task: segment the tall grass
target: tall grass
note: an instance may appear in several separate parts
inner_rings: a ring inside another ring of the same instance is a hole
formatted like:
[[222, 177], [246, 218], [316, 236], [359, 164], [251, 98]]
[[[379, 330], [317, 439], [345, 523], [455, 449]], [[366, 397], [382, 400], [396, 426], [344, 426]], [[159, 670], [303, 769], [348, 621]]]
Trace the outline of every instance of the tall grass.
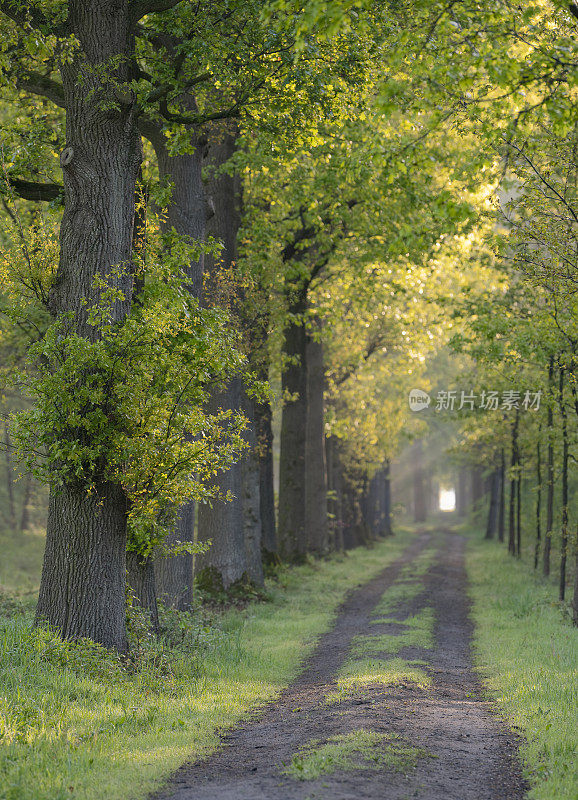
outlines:
[[490, 695], [495, 698], [498, 707], [508, 720], [523, 736], [522, 753], [527, 774], [532, 786], [530, 797], [536, 800], [577, 800], [578, 791], [578, 630], [572, 627], [566, 610], [557, 602], [555, 586], [533, 574], [529, 565], [511, 558], [500, 545], [475, 538], [470, 541], [468, 562], [475, 623], [475, 657]]

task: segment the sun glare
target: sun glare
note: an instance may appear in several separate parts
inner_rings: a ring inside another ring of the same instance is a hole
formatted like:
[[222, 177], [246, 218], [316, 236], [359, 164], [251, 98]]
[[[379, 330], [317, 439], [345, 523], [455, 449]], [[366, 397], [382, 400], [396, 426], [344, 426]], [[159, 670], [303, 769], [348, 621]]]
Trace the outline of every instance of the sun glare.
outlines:
[[456, 504], [456, 498], [455, 491], [452, 487], [452, 489], [441, 489], [439, 495], [439, 510], [446, 512], [451, 512], [455, 510]]

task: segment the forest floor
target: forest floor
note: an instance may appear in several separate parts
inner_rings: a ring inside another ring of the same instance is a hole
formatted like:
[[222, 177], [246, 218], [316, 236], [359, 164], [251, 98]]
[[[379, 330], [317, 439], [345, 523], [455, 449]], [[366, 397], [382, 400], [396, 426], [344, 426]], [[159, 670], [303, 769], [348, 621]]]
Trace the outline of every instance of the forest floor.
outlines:
[[518, 754], [518, 738], [505, 726], [486, 697], [472, 663], [471, 648], [473, 631], [464, 560], [465, 539], [457, 533], [431, 531], [418, 535], [399, 558], [374, 578], [350, 594], [341, 607], [333, 628], [322, 637], [302, 672], [275, 702], [225, 734], [219, 751], [204, 760], [181, 767], [155, 800], [289, 800], [306, 798], [407, 800], [513, 800], [524, 797], [527, 791]]

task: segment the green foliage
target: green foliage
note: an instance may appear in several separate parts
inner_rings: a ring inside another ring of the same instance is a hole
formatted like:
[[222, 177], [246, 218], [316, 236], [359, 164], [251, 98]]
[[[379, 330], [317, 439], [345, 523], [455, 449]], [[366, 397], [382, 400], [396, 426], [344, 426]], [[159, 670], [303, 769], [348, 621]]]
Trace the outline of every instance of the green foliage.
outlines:
[[[78, 334], [74, 315], [65, 315], [47, 327], [42, 338], [29, 348], [26, 371], [17, 373], [18, 386], [33, 400], [33, 407], [13, 414], [12, 433], [22, 462], [38, 479], [55, 486], [74, 481], [92, 492], [100, 480], [110, 480], [122, 484], [130, 501], [131, 546], [145, 556], [161, 541], [172, 511], [188, 499], [205, 499], [211, 494], [206, 482], [220, 470], [228, 467], [246, 446], [242, 434], [246, 421], [241, 413], [223, 410], [209, 415], [202, 409], [211, 387], [244, 370], [245, 360], [235, 344], [227, 314], [216, 307], [203, 308], [187, 293], [184, 266], [191, 259], [191, 250], [172, 234], [153, 239], [147, 257], [142, 290], [129, 315], [120, 323], [110, 320], [111, 309], [123, 299], [121, 291], [98, 277], [93, 287], [100, 300], [83, 307], [92, 336]], [[252, 391], [263, 391], [254, 383]]]

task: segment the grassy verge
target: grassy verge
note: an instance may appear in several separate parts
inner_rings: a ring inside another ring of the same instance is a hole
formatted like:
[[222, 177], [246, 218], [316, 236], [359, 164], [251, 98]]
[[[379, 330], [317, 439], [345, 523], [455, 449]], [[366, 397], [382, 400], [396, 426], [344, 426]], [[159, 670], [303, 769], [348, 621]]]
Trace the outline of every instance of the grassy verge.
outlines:
[[557, 602], [554, 586], [534, 576], [529, 566], [508, 557], [507, 553], [495, 543], [473, 538], [469, 543], [468, 562], [475, 623], [475, 657], [489, 692], [510, 724], [524, 736], [522, 755], [532, 788], [530, 796], [536, 800], [577, 800], [578, 789], [578, 630], [572, 628]]
[[0, 797], [4, 800], [64, 800], [70, 798], [120, 800], [143, 797], [185, 760], [202, 756], [218, 746], [218, 729], [229, 726], [263, 703], [275, 697], [292, 678], [320, 635], [328, 628], [347, 590], [371, 578], [399, 555], [408, 543], [409, 534], [401, 534], [370, 549], [360, 549], [343, 558], [287, 570], [268, 586], [270, 602], [252, 604], [242, 611], [230, 611], [220, 619], [218, 629], [196, 622], [181, 638], [192, 646], [169, 644], [144, 647], [145, 656], [131, 669], [110, 654], [86, 643], [71, 646], [46, 633], [31, 630], [28, 612], [10, 603], [5, 604], [6, 615], [0, 619]]

